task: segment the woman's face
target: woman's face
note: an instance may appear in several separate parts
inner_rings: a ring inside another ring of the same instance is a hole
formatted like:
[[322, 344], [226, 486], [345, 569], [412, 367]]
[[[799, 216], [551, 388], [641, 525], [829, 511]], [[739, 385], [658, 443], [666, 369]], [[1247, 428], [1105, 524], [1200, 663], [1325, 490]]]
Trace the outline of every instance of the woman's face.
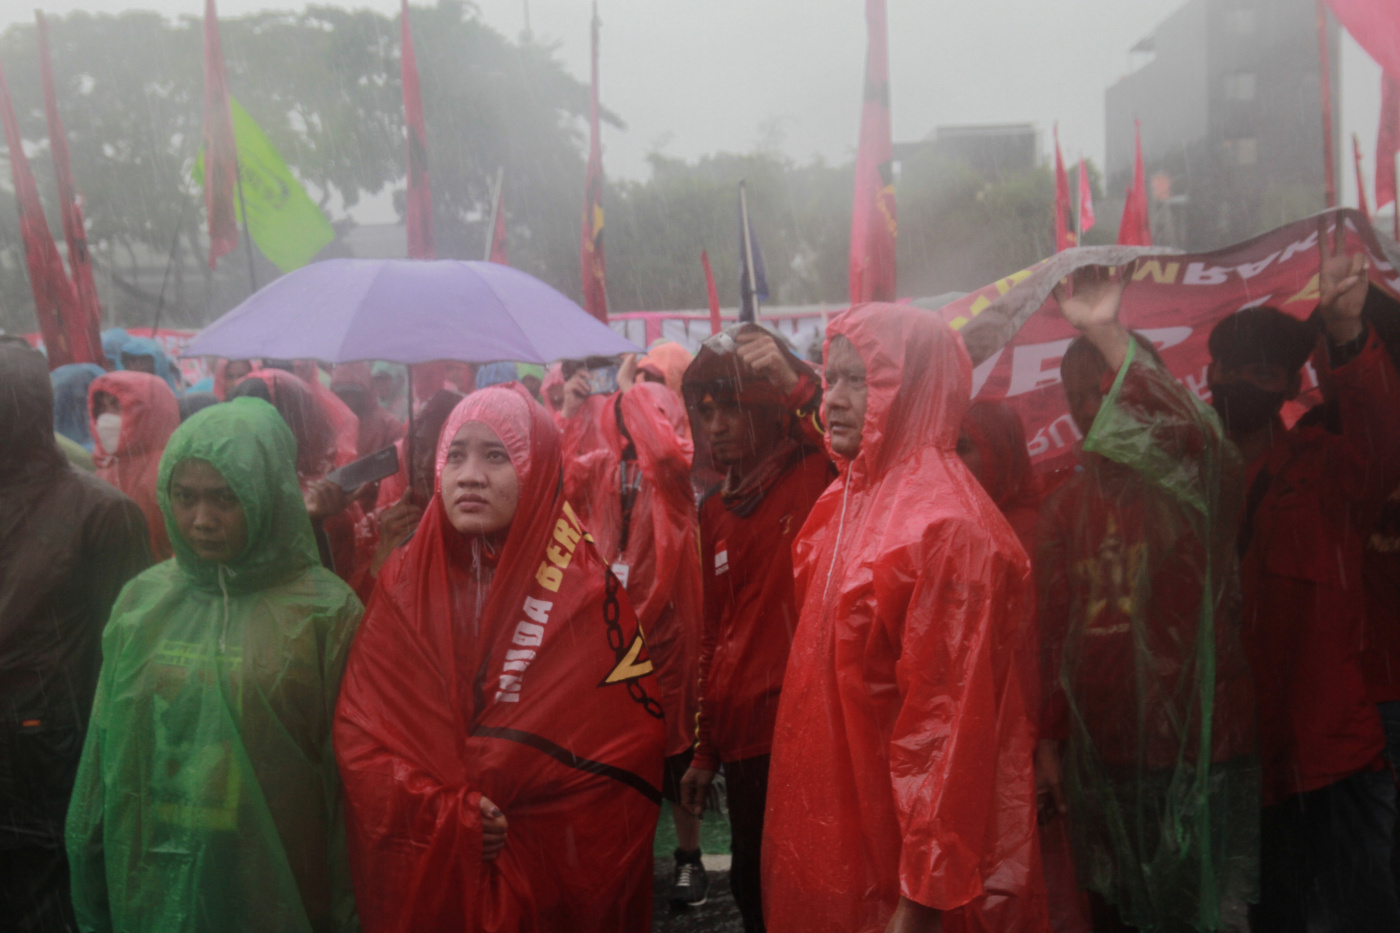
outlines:
[[471, 421], [463, 425], [451, 442], [441, 476], [442, 498], [449, 522], [460, 533], [466, 535], [491, 535], [509, 528], [519, 502], [519, 480], [506, 448], [494, 431], [483, 422]]

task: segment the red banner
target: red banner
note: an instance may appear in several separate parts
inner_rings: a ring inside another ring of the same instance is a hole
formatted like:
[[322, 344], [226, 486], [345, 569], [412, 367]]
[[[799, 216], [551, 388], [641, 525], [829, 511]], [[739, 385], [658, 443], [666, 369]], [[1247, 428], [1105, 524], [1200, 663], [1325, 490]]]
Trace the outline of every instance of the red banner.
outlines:
[[0, 117], [3, 121], [20, 220], [20, 228], [28, 274], [35, 303], [36, 317], [47, 349], [50, 368], [70, 363], [89, 361], [76, 355], [71, 335], [82, 330], [78, 323], [76, 299], [61, 258], [48, 226], [22, 143], [3, 70], [0, 70]]
[[497, 185], [493, 208], [493, 221], [491, 245], [489, 250], [488, 261], [509, 266], [507, 247], [507, 237], [503, 190], [503, 174], [500, 181]]
[[892, 169], [892, 139], [889, 82], [886, 0], [866, 0], [868, 43], [859, 142], [856, 162], [849, 267], [849, 289], [851, 304], [896, 300], [897, 265], [896, 260], [897, 218]]
[[57, 109], [56, 89], [52, 69], [47, 23], [42, 11], [36, 11], [41, 74], [51, 153], [55, 174], [72, 283], [76, 301], [76, 312], [69, 337], [74, 360], [101, 364], [103, 358], [100, 336], [101, 309], [94, 278], [91, 258], [88, 249], [80, 201], [73, 178], [66, 134]]
[[1400, 5], [1391, 0], [1327, 0], [1333, 12], [1344, 27], [1383, 69], [1392, 80], [1400, 82]]
[[604, 245], [604, 212], [602, 204], [603, 174], [599, 118], [600, 109], [599, 101], [598, 58], [600, 24], [595, 2], [591, 24], [591, 82], [589, 111], [590, 141], [581, 229], [580, 256], [582, 289], [585, 309], [604, 323], [608, 321], [608, 302], [606, 286], [606, 263]]
[[[1174, 254], [1122, 247], [1093, 247], [1044, 261], [967, 295], [938, 313], [965, 337], [975, 362], [974, 393], [976, 398], [1005, 399], [1017, 409], [1025, 424], [1029, 452], [1039, 470], [1055, 470], [1071, 465], [1079, 433], [1069, 414], [1059, 375], [1060, 359], [1077, 332], [1064, 318], [1050, 291], [1072, 269], [1088, 265], [1115, 265], [1137, 261], [1121, 312], [1124, 323], [1152, 338], [1172, 372], [1202, 399], [1207, 400], [1208, 334], [1219, 320], [1241, 309], [1268, 304], [1304, 320], [1313, 312], [1317, 301], [1317, 220], [1309, 217], [1236, 246], [1209, 253]], [[1348, 248], [1369, 254], [1372, 281], [1395, 294], [1400, 287], [1400, 278], [1363, 215], [1353, 210], [1333, 210], [1328, 215], [1346, 220]], [[1310, 366], [1305, 372], [1305, 390], [1317, 386]]]
[[706, 284], [708, 300], [710, 329], [710, 334], [716, 334], [722, 329], [720, 301], [707, 251], [702, 250], [701, 259]]
[[1082, 241], [1082, 236], [1090, 231], [1095, 224], [1095, 217], [1092, 198], [1092, 193], [1087, 174], [1086, 160], [1081, 157], [1078, 168], [1078, 193], [1079, 197], [1078, 212], [1079, 223], [1076, 239]]
[[407, 0], [401, 0], [401, 79], [407, 136], [407, 154], [408, 176], [406, 202], [406, 217], [408, 256], [414, 259], [435, 259], [433, 212], [427, 156], [426, 131]]
[[1056, 180], [1054, 214], [1055, 232], [1055, 248], [1057, 253], [1077, 244], [1073, 231], [1069, 229], [1072, 207], [1068, 178], [1058, 139], [1058, 128], [1057, 123], [1054, 130]]
[[204, 189], [210, 245], [209, 262], [211, 268], [216, 268], [218, 258], [236, 249], [238, 238], [235, 203], [235, 193], [237, 182], [237, 156], [215, 0], [206, 0], [204, 23], [204, 106], [203, 115]]
[[1135, 119], [1135, 162], [1133, 186], [1127, 190], [1117, 241], [1119, 245], [1149, 246], [1153, 243], [1150, 222], [1140, 130], [1140, 122]]

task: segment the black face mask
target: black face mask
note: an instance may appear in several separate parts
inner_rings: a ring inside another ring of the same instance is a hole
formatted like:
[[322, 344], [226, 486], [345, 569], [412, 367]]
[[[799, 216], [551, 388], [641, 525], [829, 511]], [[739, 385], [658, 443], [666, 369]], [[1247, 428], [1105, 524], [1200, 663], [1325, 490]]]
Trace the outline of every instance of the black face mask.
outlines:
[[1218, 385], [1211, 382], [1212, 405], [1220, 416], [1228, 432], [1241, 435], [1249, 434], [1267, 424], [1281, 409], [1285, 400], [1285, 394], [1281, 392], [1269, 392], [1247, 381], [1241, 381]]

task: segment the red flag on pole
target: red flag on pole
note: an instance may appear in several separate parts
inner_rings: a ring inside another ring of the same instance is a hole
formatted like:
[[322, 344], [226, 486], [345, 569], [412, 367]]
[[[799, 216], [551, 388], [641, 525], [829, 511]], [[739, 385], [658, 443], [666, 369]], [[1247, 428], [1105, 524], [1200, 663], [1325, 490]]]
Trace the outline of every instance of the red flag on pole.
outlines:
[[1334, 14], [1344, 27], [1393, 80], [1400, 81], [1400, 6], [1392, 0], [1327, 0]]
[[206, 0], [204, 22], [204, 59], [205, 71], [203, 125], [204, 175], [204, 189], [210, 245], [209, 262], [211, 268], [216, 268], [218, 259], [236, 248], [238, 237], [235, 203], [235, 191], [237, 184], [237, 156], [215, 0]]
[[1358, 135], [1353, 131], [1353, 149], [1358, 201], [1358, 208], [1369, 221], [1371, 217], [1370, 211], [1367, 201], [1360, 148]]
[[492, 209], [490, 235], [486, 260], [500, 264], [509, 265], [507, 253], [507, 238], [503, 192], [504, 168], [499, 168], [497, 174]]
[[711, 335], [718, 333], [722, 328], [719, 297], [707, 251], [702, 250], [701, 259], [705, 277], [709, 307], [710, 321], [710, 331]]
[[1323, 0], [1316, 0], [1317, 33], [1319, 49], [1319, 66], [1322, 106], [1325, 186], [1325, 206], [1330, 209], [1337, 205], [1332, 102], [1329, 34], [1326, 9]]
[[1135, 120], [1135, 141], [1136, 147], [1133, 185], [1127, 190], [1124, 209], [1120, 223], [1117, 243], [1121, 245], [1131, 245], [1148, 246], [1153, 245], [1148, 208], [1148, 203], [1140, 131], [1140, 122]]
[[401, 78], [407, 135], [408, 180], [406, 202], [406, 217], [408, 256], [414, 259], [435, 259], [433, 215], [427, 156], [426, 131], [407, 0], [401, 0]]
[[1055, 225], [1056, 253], [1077, 244], [1073, 232], [1069, 227], [1072, 207], [1068, 178], [1058, 139], [1058, 124], [1054, 128], [1056, 185], [1054, 219]]
[[892, 169], [892, 139], [889, 82], [886, 0], [866, 0], [867, 36], [868, 40], [859, 143], [856, 163], [849, 266], [849, 291], [852, 304], [873, 301], [893, 301], [896, 297], [897, 269], [896, 254], [897, 218]]
[[1395, 239], [1400, 240], [1400, 205], [1397, 201], [1397, 184], [1396, 158], [1400, 151], [1400, 81], [1386, 73], [1382, 75], [1381, 106], [1377, 143], [1375, 189], [1377, 212], [1387, 205], [1393, 205]]
[[1092, 197], [1092, 193], [1088, 178], [1085, 160], [1082, 156], [1079, 163], [1078, 178], [1079, 196], [1077, 240], [1082, 242], [1082, 237], [1092, 229], [1095, 223], [1095, 218]]
[[0, 70], [0, 117], [3, 121], [20, 220], [20, 230], [39, 328], [45, 344], [51, 369], [69, 363], [86, 361], [75, 356], [69, 335], [82, 330], [74, 326], [77, 317], [76, 300], [57, 248], [50, 232], [24, 150], [3, 70]]
[[600, 24], [595, 1], [591, 23], [591, 83], [589, 113], [590, 139], [581, 230], [580, 258], [584, 308], [604, 323], [608, 321], [608, 303], [606, 287], [606, 266], [604, 246], [604, 213], [602, 203], [603, 174], [599, 117], [599, 91], [598, 58]]
[[56, 91], [51, 62], [47, 24], [42, 12], [35, 10], [42, 82], [49, 138], [68, 256], [68, 260], [77, 312], [69, 323], [73, 329], [69, 332], [70, 347], [75, 361], [101, 363], [104, 357], [100, 340], [101, 310], [88, 249], [79, 196], [73, 181], [67, 137], [57, 109]]

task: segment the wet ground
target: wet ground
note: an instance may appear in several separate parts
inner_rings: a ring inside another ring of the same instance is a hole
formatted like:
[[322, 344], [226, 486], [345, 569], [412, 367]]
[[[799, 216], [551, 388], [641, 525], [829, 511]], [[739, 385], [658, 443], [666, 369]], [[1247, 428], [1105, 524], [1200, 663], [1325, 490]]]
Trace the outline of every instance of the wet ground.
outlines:
[[730, 890], [726, 856], [705, 858], [714, 868], [707, 866], [709, 878], [709, 898], [704, 905], [681, 912], [672, 911], [667, 902], [674, 863], [671, 857], [655, 859], [655, 888], [653, 922], [653, 933], [742, 933], [743, 927]]

